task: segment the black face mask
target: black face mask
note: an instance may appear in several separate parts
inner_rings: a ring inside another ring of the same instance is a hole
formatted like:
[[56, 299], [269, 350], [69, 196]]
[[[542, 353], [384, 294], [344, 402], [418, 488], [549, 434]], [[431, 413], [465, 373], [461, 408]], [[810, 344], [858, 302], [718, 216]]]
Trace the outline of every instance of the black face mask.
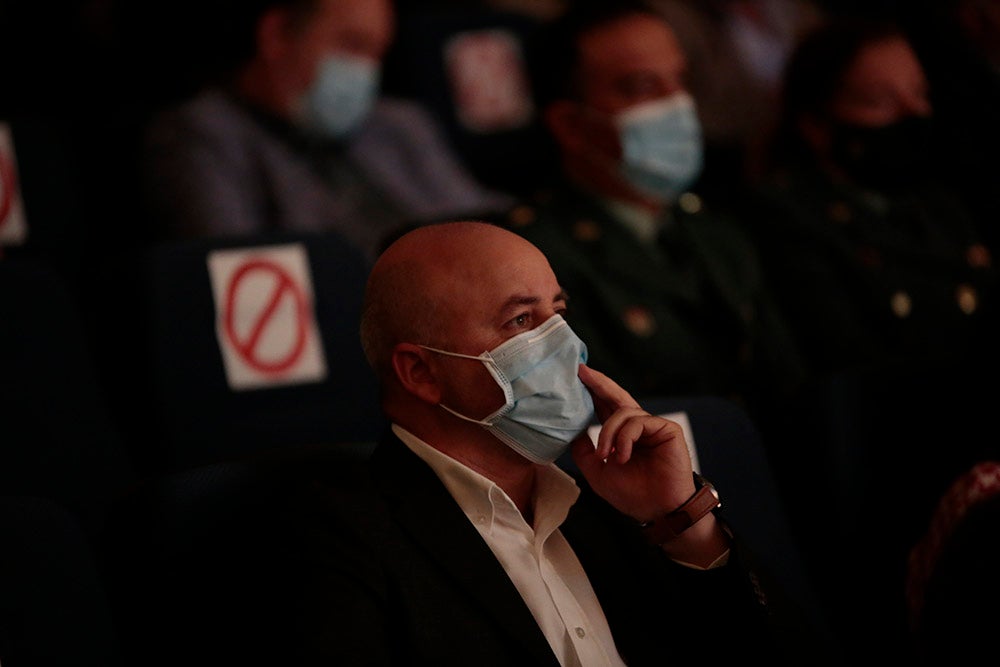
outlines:
[[832, 148], [834, 161], [848, 176], [860, 186], [881, 191], [893, 192], [916, 186], [929, 178], [932, 159], [931, 122], [929, 118], [911, 116], [886, 126], [872, 127], [841, 123], [833, 123]]

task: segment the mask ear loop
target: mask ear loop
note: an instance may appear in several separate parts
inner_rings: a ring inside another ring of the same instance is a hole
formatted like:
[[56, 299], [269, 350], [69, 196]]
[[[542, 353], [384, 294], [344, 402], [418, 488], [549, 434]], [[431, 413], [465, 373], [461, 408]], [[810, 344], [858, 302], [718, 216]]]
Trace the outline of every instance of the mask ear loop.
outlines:
[[480, 425], [484, 427], [491, 427], [494, 425], [492, 420], [496, 419], [500, 415], [496, 413], [490, 415], [487, 419], [481, 420], [474, 419], [464, 415], [447, 406], [440, 402], [438, 406], [457, 417], [468, 422]]
[[513, 390], [511, 384], [499, 369], [495, 361], [488, 352], [481, 355], [471, 355], [444, 350], [424, 345], [418, 345], [423, 349], [448, 356], [456, 357], [479, 361], [485, 365], [492, 376], [504, 393], [505, 402], [502, 407], [482, 420], [474, 419], [461, 414], [441, 402], [437, 405], [460, 419], [486, 427], [492, 427], [497, 419], [514, 408]]

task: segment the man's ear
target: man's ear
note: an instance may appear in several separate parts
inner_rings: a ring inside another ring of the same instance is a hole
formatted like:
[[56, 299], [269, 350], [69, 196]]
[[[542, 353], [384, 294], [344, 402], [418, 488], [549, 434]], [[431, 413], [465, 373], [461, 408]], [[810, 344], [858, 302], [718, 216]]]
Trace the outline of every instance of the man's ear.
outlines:
[[407, 343], [399, 343], [394, 349], [392, 355], [392, 366], [397, 379], [404, 389], [425, 402], [436, 405], [441, 401], [441, 392], [434, 369], [429, 362], [429, 358], [432, 353], [415, 344]]
[[557, 100], [550, 103], [543, 111], [543, 118], [546, 126], [555, 140], [564, 150], [575, 151], [584, 141], [585, 130], [579, 106], [570, 100]]
[[283, 58], [287, 50], [289, 41], [289, 13], [284, 7], [272, 7], [264, 12], [257, 21], [256, 34], [256, 47], [258, 56], [266, 62], [274, 62]]

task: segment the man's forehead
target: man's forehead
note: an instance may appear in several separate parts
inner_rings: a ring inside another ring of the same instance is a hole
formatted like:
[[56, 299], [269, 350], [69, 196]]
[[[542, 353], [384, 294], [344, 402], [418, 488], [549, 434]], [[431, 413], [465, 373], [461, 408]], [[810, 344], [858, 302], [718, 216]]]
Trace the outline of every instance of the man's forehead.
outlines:
[[640, 64], [651, 61], [676, 60], [683, 61], [683, 52], [670, 26], [656, 17], [638, 14], [619, 19], [611, 23], [596, 27], [581, 36], [581, 63], [597, 68], [626, 69], [632, 64]]

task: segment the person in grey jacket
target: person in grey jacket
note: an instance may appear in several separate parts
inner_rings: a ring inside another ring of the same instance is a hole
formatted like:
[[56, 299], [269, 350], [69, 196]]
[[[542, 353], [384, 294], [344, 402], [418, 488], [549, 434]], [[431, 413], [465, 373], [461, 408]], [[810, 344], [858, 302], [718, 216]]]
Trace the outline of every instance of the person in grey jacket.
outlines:
[[412, 102], [379, 95], [381, 63], [394, 34], [394, 8], [389, 0], [267, 0], [232, 4], [230, 24], [243, 27], [243, 54], [238, 40], [226, 41], [222, 58], [235, 64], [194, 96], [162, 110], [151, 119], [143, 147], [144, 197], [159, 237], [243, 236], [279, 231], [337, 231], [353, 241], [372, 259], [389, 239], [404, 228], [436, 220], [471, 215], [489, 218], [507, 211], [509, 198], [478, 183], [453, 151], [430, 113]]

